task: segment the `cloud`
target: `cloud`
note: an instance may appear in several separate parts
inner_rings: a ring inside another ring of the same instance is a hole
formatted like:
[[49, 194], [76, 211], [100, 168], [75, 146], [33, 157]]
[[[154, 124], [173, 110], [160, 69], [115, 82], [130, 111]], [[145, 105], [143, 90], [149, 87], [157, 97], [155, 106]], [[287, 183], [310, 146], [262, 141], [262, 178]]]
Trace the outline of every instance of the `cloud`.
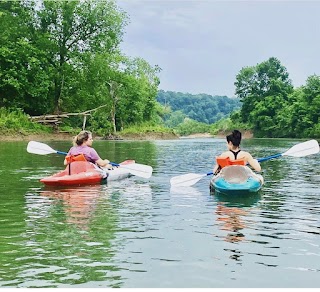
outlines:
[[162, 69], [160, 76], [161, 81], [160, 89], [194, 93], [203, 93], [234, 96], [234, 81], [241, 68], [248, 66], [253, 66], [266, 60], [271, 57], [277, 57], [287, 69], [295, 87], [304, 84], [307, 77], [313, 74], [319, 74], [320, 62], [318, 55], [320, 48], [320, 40], [317, 36], [317, 30], [319, 23], [320, 2], [312, 1], [194, 1], [167, 1], [163, 0], [145, 1], [126, 1], [122, 0], [117, 2], [119, 6], [129, 14], [131, 22], [126, 29], [122, 50], [128, 55], [142, 57], [152, 65], [159, 65]]

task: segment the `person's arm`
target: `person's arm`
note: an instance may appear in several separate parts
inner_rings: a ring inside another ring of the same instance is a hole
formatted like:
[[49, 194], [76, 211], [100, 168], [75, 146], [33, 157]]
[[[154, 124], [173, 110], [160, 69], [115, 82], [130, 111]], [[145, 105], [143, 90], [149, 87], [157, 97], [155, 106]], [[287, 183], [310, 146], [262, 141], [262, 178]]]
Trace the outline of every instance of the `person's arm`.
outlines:
[[105, 166], [109, 165], [110, 161], [106, 159], [102, 160], [104, 159], [99, 158], [95, 163], [99, 166], [101, 167], [105, 167]]
[[111, 162], [107, 159], [101, 159], [99, 155], [95, 149], [93, 148], [91, 148], [90, 155], [91, 158], [95, 163], [96, 164], [100, 167], [103, 167], [112, 168], [112, 165], [108, 164]]
[[261, 166], [259, 162], [251, 156], [252, 155], [248, 153], [248, 162], [253, 169], [258, 172], [262, 171], [261, 170]]

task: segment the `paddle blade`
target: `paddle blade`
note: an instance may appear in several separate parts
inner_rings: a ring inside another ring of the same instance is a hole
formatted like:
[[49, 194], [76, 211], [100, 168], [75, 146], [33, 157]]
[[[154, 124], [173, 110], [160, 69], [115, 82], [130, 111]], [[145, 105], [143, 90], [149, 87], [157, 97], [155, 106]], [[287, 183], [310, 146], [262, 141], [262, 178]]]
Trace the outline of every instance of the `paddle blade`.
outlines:
[[44, 155], [55, 153], [57, 153], [57, 151], [53, 149], [49, 146], [43, 143], [32, 141], [30, 141], [27, 146], [27, 152], [35, 154]]
[[304, 142], [296, 145], [291, 148], [281, 155], [284, 155], [296, 157], [301, 157], [318, 153], [319, 151], [319, 145], [317, 141], [315, 140], [311, 140]]
[[171, 186], [192, 186], [204, 177], [208, 175], [206, 174], [201, 174], [189, 173], [184, 175], [176, 176], [171, 178], [170, 181]]
[[134, 163], [130, 164], [123, 164], [125, 165], [120, 164], [116, 165], [118, 166], [125, 169], [129, 171], [132, 175], [141, 177], [145, 178], [149, 178], [152, 176], [153, 168], [150, 166], [141, 164]]

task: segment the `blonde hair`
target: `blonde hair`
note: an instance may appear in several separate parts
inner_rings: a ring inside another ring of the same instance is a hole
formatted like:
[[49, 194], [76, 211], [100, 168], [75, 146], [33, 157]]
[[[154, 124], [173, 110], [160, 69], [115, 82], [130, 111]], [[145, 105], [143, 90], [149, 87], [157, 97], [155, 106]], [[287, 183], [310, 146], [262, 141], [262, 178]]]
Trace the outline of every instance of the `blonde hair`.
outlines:
[[74, 137], [73, 141], [73, 145], [75, 146], [79, 146], [81, 145], [88, 140], [91, 135], [92, 137], [92, 133], [89, 131], [81, 131], [78, 135]]

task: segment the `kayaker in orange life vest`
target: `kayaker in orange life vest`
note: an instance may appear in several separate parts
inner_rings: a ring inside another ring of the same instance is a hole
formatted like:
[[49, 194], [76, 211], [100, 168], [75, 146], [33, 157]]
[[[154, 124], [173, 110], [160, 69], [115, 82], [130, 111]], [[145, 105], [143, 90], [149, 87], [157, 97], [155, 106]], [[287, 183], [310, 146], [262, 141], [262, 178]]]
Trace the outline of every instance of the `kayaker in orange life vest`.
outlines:
[[[109, 163], [111, 162], [110, 161], [106, 159], [104, 160], [100, 158], [100, 157], [94, 148], [92, 148], [93, 139], [92, 137], [92, 133], [88, 131], [82, 131], [74, 138], [73, 142], [74, 146], [70, 148], [69, 153], [68, 151], [67, 157], [81, 155], [79, 154], [83, 154], [87, 161], [92, 162], [96, 164], [101, 167], [108, 167], [112, 168], [112, 167]], [[67, 165], [69, 162], [67, 158], [64, 161], [64, 165]]]
[[[217, 160], [222, 159], [222, 160], [226, 159], [227, 161], [230, 160], [230, 164], [240, 164], [245, 165], [248, 163], [255, 171], [260, 172], [261, 168], [260, 164], [257, 160], [253, 158], [251, 154], [245, 151], [241, 150], [240, 149], [240, 145], [242, 136], [240, 131], [236, 130], [234, 130], [231, 134], [226, 136], [228, 151], [227, 151], [223, 153], [218, 157], [217, 156]], [[214, 174], [218, 173], [221, 169], [221, 166], [217, 163], [214, 168], [213, 171]], [[238, 161], [240, 163], [234, 163]]]

